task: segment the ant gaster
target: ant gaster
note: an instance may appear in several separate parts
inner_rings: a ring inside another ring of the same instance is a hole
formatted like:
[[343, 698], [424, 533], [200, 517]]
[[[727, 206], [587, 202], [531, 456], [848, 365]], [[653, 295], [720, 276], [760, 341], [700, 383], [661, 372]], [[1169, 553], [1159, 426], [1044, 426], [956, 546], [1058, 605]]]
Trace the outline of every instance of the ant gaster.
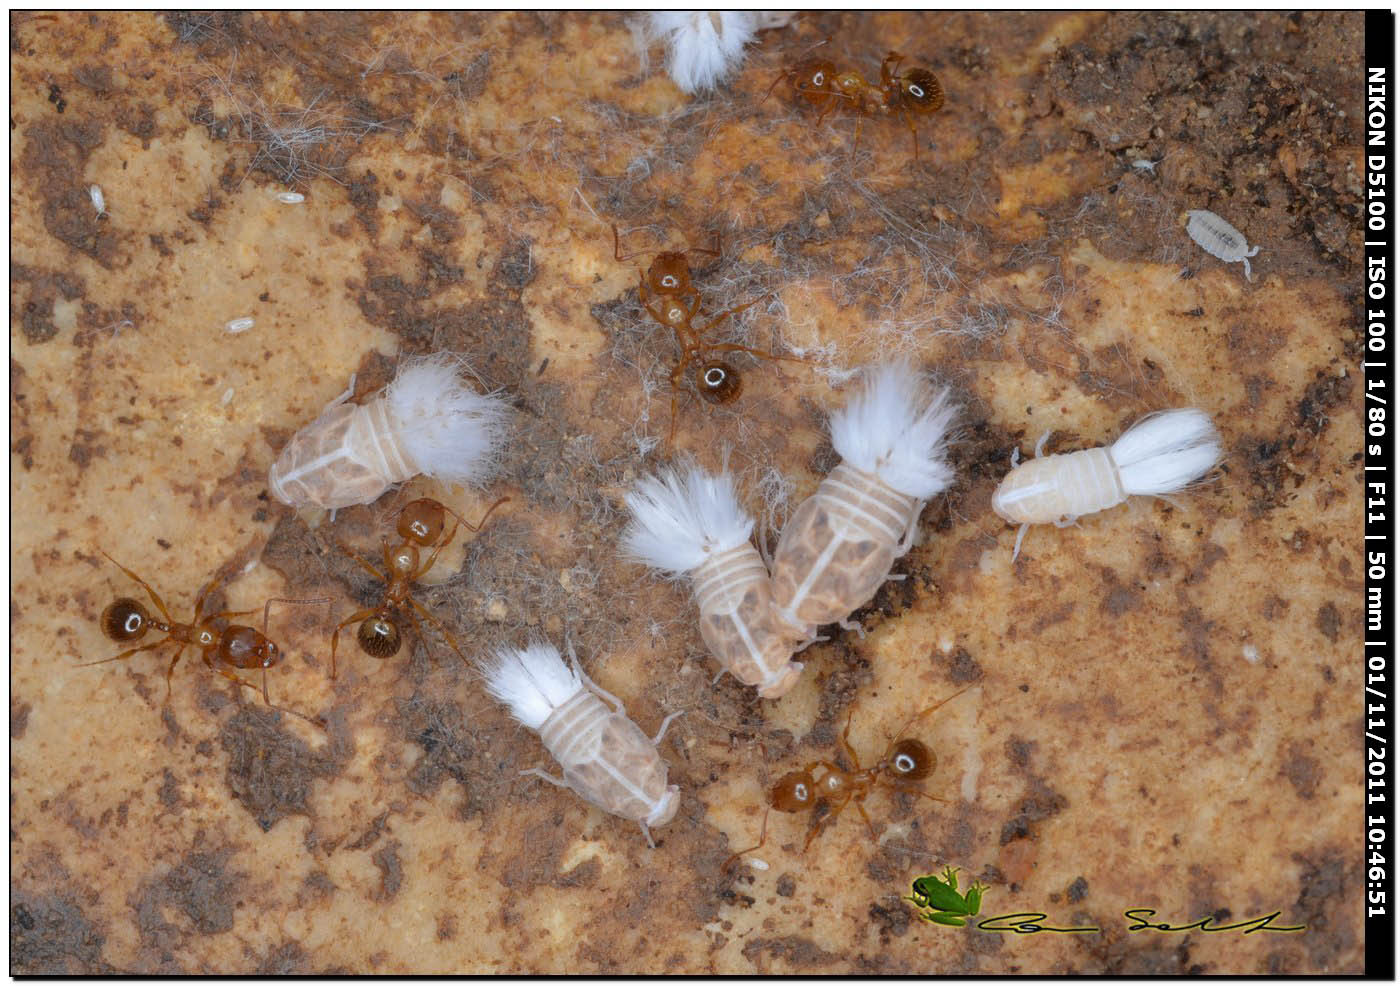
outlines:
[[[205, 603], [223, 580], [215, 577], [197, 595], [192, 621], [184, 624], [172, 618], [160, 595], [142, 578], [101, 551], [104, 556], [144, 589], [163, 619], [156, 619], [139, 600], [121, 596], [105, 608], [100, 619], [102, 631], [111, 640], [122, 643], [140, 640], [151, 630], [164, 634], [164, 638], [131, 648], [113, 657], [83, 665], [88, 666], [126, 659], [137, 653], [175, 644], [177, 648], [166, 670], [167, 702], [170, 696], [173, 671], [188, 646], [198, 647], [205, 666], [229, 680], [258, 692], [258, 687], [222, 665], [243, 670], [261, 669], [263, 698], [271, 708], [281, 708], [270, 701], [265, 671], [280, 662], [282, 656], [277, 644], [266, 636], [268, 612], [272, 602], [327, 603], [330, 598], [302, 600], [269, 599], [263, 608], [263, 629], [234, 624], [218, 628], [216, 621], [254, 614], [257, 609], [204, 614]], [[295, 715], [314, 723], [312, 719], [289, 709]]]
[[[839, 71], [832, 61], [817, 58], [803, 59], [797, 66], [784, 69], [769, 88], [765, 101], [779, 83], [786, 80], [799, 99], [820, 108], [817, 125], [842, 101], [862, 116], [899, 114], [911, 131], [916, 163], [919, 156], [918, 138], [915, 116], [931, 114], [944, 106], [944, 93], [941, 83], [930, 70], [915, 66], [902, 72], [895, 71], [905, 56], [890, 51], [882, 62], [879, 85], [869, 82], [856, 70]], [[859, 143], [859, 120], [854, 142]]]
[[788, 814], [827, 808], [826, 814], [817, 816], [803, 846], [804, 853], [818, 834], [831, 824], [848, 804], [854, 803], [874, 840], [876, 833], [862, 803], [876, 786], [886, 786], [898, 792], [911, 794], [938, 802], [944, 801], [911, 786], [933, 774], [937, 764], [937, 756], [929, 746], [915, 738], [900, 738], [910, 725], [968, 690], [968, 686], [914, 715], [892, 739], [880, 759], [869, 767], [861, 768], [859, 759], [848, 743], [851, 713], [840, 739], [841, 750], [854, 769], [847, 770], [828, 760], [818, 760], [801, 769], [784, 774], [772, 787], [761, 827], [760, 842], [729, 857], [724, 864], [725, 870], [742, 856], [759, 849], [766, 843], [766, 829], [769, 812], [774, 809]]
[[[341, 546], [364, 570], [386, 585], [380, 605], [358, 611], [336, 626], [332, 639], [331, 678], [336, 678], [336, 655], [339, 632], [350, 624], [360, 622], [356, 637], [361, 650], [370, 657], [386, 659], [395, 655], [401, 647], [402, 633], [395, 615], [406, 616], [422, 639], [417, 617], [422, 617], [436, 627], [459, 657], [466, 659], [445, 627], [412, 597], [413, 584], [434, 567], [439, 554], [454, 538], [460, 525], [477, 532], [496, 508], [508, 501], [508, 497], [496, 501], [475, 526], [436, 500], [422, 497], [406, 505], [400, 513], [396, 529], [402, 541], [391, 547], [386, 538], [383, 544], [384, 573]], [[443, 532], [447, 512], [455, 518], [454, 526], [444, 539]], [[431, 554], [420, 562], [420, 548], [433, 548]]]
[[[723, 359], [713, 358], [716, 353], [743, 352], [764, 360], [795, 359], [768, 353], [735, 343], [709, 343], [703, 335], [727, 317], [741, 313], [761, 299], [724, 311], [699, 328], [692, 323], [701, 312], [701, 300], [693, 282], [686, 253], [694, 253], [721, 256], [718, 237], [713, 248], [691, 248], [685, 252], [667, 251], [657, 253], [645, 273], [639, 272], [639, 302], [654, 320], [672, 330], [681, 349], [681, 358], [671, 371], [670, 380], [673, 390], [669, 441], [674, 439], [677, 400], [681, 382], [688, 367], [696, 362], [695, 381], [697, 392], [706, 402], [717, 405], [730, 403], [740, 396], [744, 384], [738, 370]], [[623, 263], [641, 254], [621, 254], [618, 226], [613, 225], [615, 259]]]

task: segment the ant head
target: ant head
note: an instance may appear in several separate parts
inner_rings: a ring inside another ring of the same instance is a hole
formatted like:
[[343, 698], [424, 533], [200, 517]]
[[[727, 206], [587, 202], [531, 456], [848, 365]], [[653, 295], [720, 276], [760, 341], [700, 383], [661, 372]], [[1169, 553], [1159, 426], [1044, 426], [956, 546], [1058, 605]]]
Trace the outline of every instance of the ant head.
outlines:
[[921, 741], [910, 737], [896, 742], [891, 748], [886, 760], [888, 770], [895, 781], [908, 781], [921, 780], [931, 775], [936, 767], [937, 759], [935, 753]]
[[408, 504], [402, 509], [397, 522], [397, 533], [406, 540], [425, 547], [435, 545], [442, 534], [445, 524], [445, 509], [441, 503], [430, 498], [420, 498]]
[[907, 109], [920, 113], [930, 113], [940, 109], [944, 102], [944, 93], [940, 82], [932, 72], [921, 68], [915, 68], [902, 73], [897, 80], [904, 104]]
[[774, 785], [770, 794], [770, 802], [772, 807], [780, 811], [792, 813], [804, 811], [812, 806], [816, 800], [816, 790], [810, 771], [792, 771], [782, 776]]
[[646, 273], [646, 280], [649, 290], [659, 295], [674, 295], [692, 292], [690, 267], [684, 253], [668, 251], [657, 254]]
[[395, 655], [401, 647], [401, 633], [397, 625], [387, 617], [375, 615], [368, 618], [360, 625], [357, 634], [357, 641], [363, 652], [369, 656], [379, 659], [386, 659]]
[[102, 632], [110, 639], [121, 643], [142, 638], [149, 628], [150, 616], [147, 610], [137, 601], [128, 597], [121, 597], [105, 608], [101, 617]]
[[228, 664], [242, 669], [269, 668], [281, 661], [280, 651], [276, 644], [254, 628], [234, 625], [227, 628], [220, 638], [218, 656]]
[[[791, 77], [794, 88], [801, 94], [823, 93], [830, 89], [834, 82], [837, 72], [835, 64], [829, 60], [819, 59], [810, 59], [800, 64], [792, 70]], [[809, 101], [817, 101], [816, 97], [808, 95]]]
[[711, 361], [703, 364], [697, 369], [696, 384], [701, 397], [709, 403], [718, 405], [730, 403], [739, 397], [743, 388], [742, 380], [737, 370], [722, 361]]

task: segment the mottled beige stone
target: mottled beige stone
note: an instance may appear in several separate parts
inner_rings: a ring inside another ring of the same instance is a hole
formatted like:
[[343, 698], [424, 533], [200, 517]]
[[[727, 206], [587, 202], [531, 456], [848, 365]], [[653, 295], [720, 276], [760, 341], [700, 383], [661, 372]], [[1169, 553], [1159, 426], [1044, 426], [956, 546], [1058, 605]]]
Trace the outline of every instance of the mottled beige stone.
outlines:
[[[1357, 973], [1362, 967], [1360, 389], [1361, 13], [817, 13], [762, 36], [731, 86], [696, 100], [641, 64], [623, 14], [21, 14], [11, 17], [11, 960], [13, 972], [1096, 973]], [[715, 470], [727, 449], [755, 517], [771, 510], [770, 534], [836, 463], [823, 427], [860, 364], [902, 353], [946, 378], [964, 412], [950, 453], [958, 481], [923, 511], [915, 544], [857, 619], [864, 627], [803, 650], [804, 673], [779, 702], [712, 672], [689, 594], [618, 558], [625, 490], [664, 459], [677, 341], [636, 304], [637, 260], [613, 260], [613, 222], [636, 250], [722, 243], [723, 258], [690, 258], [707, 313], [756, 300], [724, 337], [811, 363], [734, 358], [744, 394], [716, 408], [681, 390], [675, 444]], [[683, 709], [660, 747], [681, 805], [651, 851], [635, 825], [519, 772], [550, 760], [435, 636], [383, 663], [343, 648], [337, 681], [329, 681], [329, 628], [374, 598], [375, 585], [335, 544], [375, 558], [400, 506], [425, 494], [472, 518], [502, 494], [512, 501], [443, 554], [444, 581], [418, 594], [467, 652], [570, 634], [588, 671], [646, 731]], [[500, 481], [478, 493], [420, 480], [313, 528], [269, 500], [266, 471], [284, 443], [357, 376], [357, 401], [392, 379], [396, 357], [441, 349], [457, 352], [517, 409]], [[989, 509], [1012, 452], [1052, 430], [1048, 453], [1105, 444], [1146, 412], [1198, 406], [1220, 424], [1227, 456], [1218, 480], [1166, 502], [1138, 499], [1064, 529], [1032, 528], [1013, 566], [1014, 531]], [[222, 568], [227, 609], [330, 594], [334, 607], [273, 605], [269, 629], [285, 659], [268, 673], [272, 700], [328, 722], [322, 732], [184, 659], [167, 705], [161, 656], [83, 668], [120, 650], [97, 627], [103, 606], [133, 588], [98, 548], [140, 572], [179, 614]], [[865, 804], [874, 839], [852, 807], [800, 854], [811, 819], [772, 813], [763, 870], [724, 860], [757, 840], [767, 785], [787, 771], [834, 756], [849, 714], [853, 750], [872, 762], [911, 715], [970, 683], [976, 686], [909, 729], [939, 754], [927, 801], [876, 790]], [[891, 48], [938, 73], [948, 103], [920, 124], [919, 162], [899, 119], [817, 118], [771, 82], [826, 37], [825, 57], [872, 77]], [[1021, 936], [922, 924], [904, 900], [914, 878], [953, 866], [985, 883], [984, 916], [1028, 910], [1098, 934]], [[1198, 250], [1178, 218], [1195, 207], [1219, 212], [1261, 245], [1252, 282]], [[1179, 925], [1228, 911], [1232, 922], [1276, 911], [1303, 933], [1129, 933], [1123, 911], [1137, 906]]]

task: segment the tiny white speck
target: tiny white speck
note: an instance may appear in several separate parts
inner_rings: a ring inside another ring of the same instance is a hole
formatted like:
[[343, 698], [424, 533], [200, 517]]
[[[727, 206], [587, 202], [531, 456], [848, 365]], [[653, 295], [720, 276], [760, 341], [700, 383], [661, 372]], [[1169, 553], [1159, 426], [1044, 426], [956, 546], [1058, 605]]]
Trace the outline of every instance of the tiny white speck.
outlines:
[[304, 195], [300, 193], [283, 191], [276, 196], [279, 202], [286, 204], [299, 204], [305, 201]]
[[1245, 660], [1252, 664], [1259, 662], [1260, 656], [1258, 648], [1251, 644], [1245, 644], [1242, 649]]
[[236, 334], [252, 329], [256, 321], [251, 317], [241, 317], [232, 320], [227, 323], [225, 327], [226, 332], [232, 334]]
[[753, 869], [761, 871], [767, 871], [770, 867], [769, 863], [764, 860], [750, 856], [748, 863]]
[[106, 215], [105, 198], [103, 192], [99, 185], [93, 184], [88, 189], [91, 201], [99, 217]]
[[234, 388], [231, 387], [226, 389], [221, 398], [221, 406], [227, 406], [231, 401], [235, 393]]
[[253, 558], [246, 563], [242, 570], [242, 574], [246, 574], [252, 571], [259, 563], [259, 558]]

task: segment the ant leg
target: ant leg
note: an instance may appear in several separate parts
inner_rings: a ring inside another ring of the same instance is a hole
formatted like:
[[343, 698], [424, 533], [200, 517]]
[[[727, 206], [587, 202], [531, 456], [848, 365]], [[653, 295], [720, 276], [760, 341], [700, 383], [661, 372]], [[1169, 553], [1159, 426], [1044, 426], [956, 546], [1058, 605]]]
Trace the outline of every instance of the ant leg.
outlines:
[[113, 657], [92, 662], [84, 662], [76, 665], [80, 667], [103, 664], [125, 659], [137, 653], [158, 648], [173, 641], [167, 637], [160, 640], [147, 643], [124, 651]]
[[444, 625], [419, 603], [415, 599], [408, 599], [411, 609], [408, 614], [415, 624], [415, 629], [419, 635], [420, 639], [424, 639], [421, 628], [418, 624], [417, 619], [413, 614], [415, 610], [437, 629], [460, 659], [465, 663], [470, 664], [456, 643], [454, 638]]
[[638, 822], [650, 848], [654, 850], [656, 845], [652, 836], [649, 828], [643, 820]]
[[864, 640], [866, 636], [863, 626], [858, 622], [843, 619], [838, 622], [838, 626], [843, 630], [849, 632], [854, 631], [860, 640]]
[[849, 744], [849, 731], [851, 726], [853, 715], [853, 709], [848, 711], [848, 718], [846, 726], [839, 740], [839, 744], [843, 753], [851, 763], [853, 771], [858, 771], [862, 769], [859, 759]]
[[352, 560], [356, 562], [359, 566], [378, 580], [387, 584], [389, 580], [387, 576], [381, 573], [368, 562], [347, 547], [337, 539], [336, 544], [339, 549]]
[[[273, 602], [283, 602], [297, 604], [311, 604], [328, 603], [328, 607], [334, 603], [332, 596], [301, 599], [297, 599], [282, 597], [274, 597], [266, 600], [263, 612], [262, 632], [266, 637], [268, 624], [270, 607]], [[255, 613], [257, 610], [251, 610], [244, 613]], [[226, 615], [244, 615], [240, 614], [223, 614]]]
[[965, 686], [946, 698], [920, 711], [904, 724], [891, 740], [891, 748], [910, 725], [968, 691], [975, 686], [975, 682]]
[[172, 677], [175, 667], [182, 655], [186, 645], [182, 644], [176, 651], [167, 668], [166, 676], [167, 686], [167, 696], [166, 701], [168, 702], [171, 694], [172, 686]]
[[826, 816], [818, 820], [809, 833], [802, 850], [804, 854], [818, 834], [833, 824], [850, 799], [849, 793], [846, 798], [832, 808]]
[[862, 801], [856, 799], [855, 804], [870, 833], [872, 840], [878, 843], [878, 835], [865, 810]]
[[364, 609], [354, 614], [339, 624], [333, 631], [331, 657], [332, 665], [330, 678], [334, 681], [337, 675], [336, 658], [338, 636], [342, 629], [348, 625], [365, 619], [376, 614], [379, 610], [373, 609]]
[[1052, 432], [1048, 430], [1040, 437], [1035, 448], [1035, 457], [1040, 458]]
[[635, 253], [624, 256], [620, 254], [620, 241], [618, 229], [614, 222], [611, 227], [614, 235], [614, 255], [616, 260], [620, 262], [625, 262], [647, 251], [639, 251]]
[[206, 653], [203, 658], [204, 662], [209, 669], [231, 681], [235, 682], [256, 692], [259, 691], [258, 687], [252, 683], [223, 668], [217, 667]]
[[914, 154], [914, 161], [917, 165], [919, 158], [919, 144], [916, 124], [913, 115], [905, 111], [903, 116], [911, 132]]
[[722, 256], [721, 238], [720, 233], [716, 230], [714, 238], [714, 246], [710, 248], [695, 247], [691, 247], [685, 252], [695, 252], [717, 257]]
[[713, 318], [702, 327], [701, 331], [705, 332], [712, 328], [725, 318], [740, 313], [756, 304], [764, 298], [760, 297], [741, 306], [736, 307], [721, 313]]
[[[759, 105], [766, 101], [780, 82], [791, 77], [792, 73], [789, 69], [784, 69], [775, 79], [766, 92]], [[795, 83], [793, 88], [796, 89]]]
[[769, 815], [771, 811], [771, 805], [765, 811], [761, 827], [760, 842], [752, 847], [747, 848], [732, 855], [726, 859], [721, 868], [722, 872], [727, 871], [732, 865], [736, 861], [745, 854], [759, 850], [766, 844], [766, 827]]
[[99, 552], [128, 576], [143, 587], [164, 618], [167, 623], [175, 623], [161, 598], [147, 582], [139, 577], [132, 571], [119, 563], [99, 547]]

